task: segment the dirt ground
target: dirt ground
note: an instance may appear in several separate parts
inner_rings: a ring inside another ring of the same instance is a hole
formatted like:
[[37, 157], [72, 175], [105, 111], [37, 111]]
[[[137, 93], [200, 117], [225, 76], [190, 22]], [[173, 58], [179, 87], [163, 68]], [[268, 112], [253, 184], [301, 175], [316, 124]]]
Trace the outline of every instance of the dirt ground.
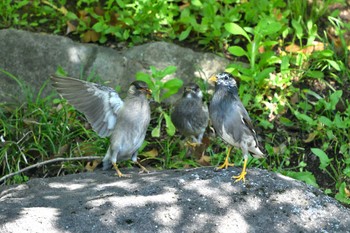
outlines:
[[258, 169], [249, 169], [246, 183], [239, 182], [234, 183], [231, 177], [242, 171], [239, 167], [217, 172], [211, 167], [186, 170], [171, 170], [138, 175], [138, 169], [131, 169], [121, 170], [126, 174], [131, 174], [130, 178], [118, 178], [112, 170], [106, 171], [97, 170], [91, 173], [82, 173], [53, 178], [33, 179], [25, 184], [13, 186], [0, 187], [0, 232], [8, 233], [13, 232], [150, 232], [265, 232], [273, 233], [289, 232], [350, 232], [350, 209], [346, 208], [330, 197], [326, 196], [319, 190], [300, 182], [278, 174]]

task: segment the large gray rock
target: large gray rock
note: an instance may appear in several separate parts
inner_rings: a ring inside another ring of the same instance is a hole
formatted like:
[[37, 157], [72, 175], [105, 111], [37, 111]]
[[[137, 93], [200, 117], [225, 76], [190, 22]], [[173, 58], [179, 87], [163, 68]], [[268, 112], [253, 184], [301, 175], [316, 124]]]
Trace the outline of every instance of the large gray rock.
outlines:
[[[197, 77], [206, 78], [210, 75], [225, 68], [228, 63], [226, 59], [217, 56], [213, 54], [198, 52], [172, 44], [163, 42], [157, 42], [145, 44], [121, 51], [97, 45], [77, 43], [66, 37], [51, 35], [8, 29], [0, 30], [0, 100], [10, 100], [9, 95], [13, 94], [16, 99], [20, 96], [17, 94], [22, 92], [21, 88], [17, 85], [15, 81], [1, 71], [6, 71], [33, 87], [36, 93], [48, 78], [50, 74], [54, 73], [60, 65], [70, 76], [79, 78], [82, 73], [85, 78], [93, 72], [103, 80], [110, 81], [110, 86], [114, 87], [119, 84], [124, 91], [128, 84], [135, 79], [135, 74], [139, 71], [145, 72], [149, 71], [149, 66], [154, 66], [159, 69], [163, 69], [170, 65], [177, 66], [178, 68], [175, 76], [182, 79], [187, 83]], [[48, 88], [43, 91], [45, 95], [50, 89]]]
[[33, 179], [25, 184], [0, 188], [0, 233], [21, 232], [48, 232], [52, 233], [65, 232], [101, 232], [105, 233], [116, 232], [142, 232], [146, 233], [167, 232], [239, 232], [260, 233], [264, 232], [273, 233], [330, 232], [350, 232], [350, 210], [340, 204], [317, 189], [290, 178], [263, 170], [249, 168], [246, 183], [234, 183], [230, 176], [239, 174], [242, 168], [231, 168], [227, 170], [217, 172], [211, 167], [188, 170], [172, 170], [139, 175], [135, 169], [126, 170], [122, 173], [131, 174], [131, 178], [119, 178], [115, 176], [113, 171], [103, 172], [98, 170], [92, 173], [84, 173], [53, 178]]

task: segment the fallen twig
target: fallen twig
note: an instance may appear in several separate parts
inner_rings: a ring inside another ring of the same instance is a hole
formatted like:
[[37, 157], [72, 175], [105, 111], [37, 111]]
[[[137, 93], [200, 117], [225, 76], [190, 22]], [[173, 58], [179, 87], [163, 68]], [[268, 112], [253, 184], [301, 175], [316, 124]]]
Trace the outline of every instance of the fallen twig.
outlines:
[[11, 177], [23, 172], [24, 172], [33, 168], [36, 168], [42, 166], [46, 164], [65, 161], [85, 160], [101, 159], [101, 157], [95, 156], [86, 156], [84, 157], [80, 157], [62, 158], [57, 158], [49, 160], [48, 160], [31, 165], [20, 170], [9, 174], [4, 176], [1, 178], [0, 179], [0, 183]]

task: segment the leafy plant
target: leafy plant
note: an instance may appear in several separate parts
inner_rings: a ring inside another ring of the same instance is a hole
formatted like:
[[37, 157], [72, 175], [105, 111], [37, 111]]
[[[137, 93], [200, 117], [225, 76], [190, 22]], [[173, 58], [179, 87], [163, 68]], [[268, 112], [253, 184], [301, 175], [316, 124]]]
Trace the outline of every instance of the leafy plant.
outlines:
[[158, 105], [155, 111], [159, 114], [157, 122], [157, 126], [152, 130], [152, 137], [160, 137], [161, 128], [163, 119], [165, 119], [166, 131], [169, 136], [173, 136], [175, 132], [175, 128], [172, 122], [168, 113], [164, 109], [161, 104], [164, 100], [168, 98], [177, 93], [180, 88], [182, 87], [183, 83], [182, 79], [174, 78], [164, 81], [165, 77], [172, 74], [176, 71], [176, 66], [169, 66], [162, 70], [157, 70], [154, 66], [150, 66], [151, 74], [148, 74], [140, 72], [136, 74], [136, 79], [146, 82], [152, 91], [152, 95], [154, 100]]
[[[54, 99], [52, 95], [42, 97], [42, 91], [46, 88], [47, 82], [42, 86], [38, 94], [34, 96], [34, 91], [23, 82], [11, 74], [1, 69], [0, 71], [9, 77], [14, 80], [19, 84], [27, 97], [19, 106], [0, 103], [0, 135], [1, 139], [0, 146], [0, 168], [1, 176], [18, 171], [23, 168], [36, 163], [50, 159], [56, 156], [61, 157], [61, 156], [76, 157], [104, 153], [107, 141], [98, 137], [92, 130], [88, 130], [82, 121], [83, 116], [75, 111], [71, 106], [66, 104], [64, 99]], [[45, 175], [49, 174], [54, 175], [58, 173], [72, 173], [85, 169], [81, 162], [73, 166], [65, 164], [59, 165], [43, 166], [37, 169], [35, 173]], [[14, 182], [25, 181], [31, 173], [26, 173], [21, 175], [15, 176], [13, 180], [9, 180], [8, 183]]]

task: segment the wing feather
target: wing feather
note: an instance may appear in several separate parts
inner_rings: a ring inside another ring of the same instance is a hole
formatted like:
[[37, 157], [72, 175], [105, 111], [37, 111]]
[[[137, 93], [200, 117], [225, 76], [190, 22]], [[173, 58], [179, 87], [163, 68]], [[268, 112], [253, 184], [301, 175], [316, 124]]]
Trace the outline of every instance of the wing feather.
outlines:
[[112, 88], [89, 82], [67, 77], [59, 77], [53, 74], [51, 77], [53, 87], [55, 87], [59, 94], [63, 97], [78, 110], [84, 114], [91, 125], [94, 131], [98, 133], [102, 137], [110, 136], [117, 123], [119, 109], [123, 106], [123, 102], [117, 93]]

